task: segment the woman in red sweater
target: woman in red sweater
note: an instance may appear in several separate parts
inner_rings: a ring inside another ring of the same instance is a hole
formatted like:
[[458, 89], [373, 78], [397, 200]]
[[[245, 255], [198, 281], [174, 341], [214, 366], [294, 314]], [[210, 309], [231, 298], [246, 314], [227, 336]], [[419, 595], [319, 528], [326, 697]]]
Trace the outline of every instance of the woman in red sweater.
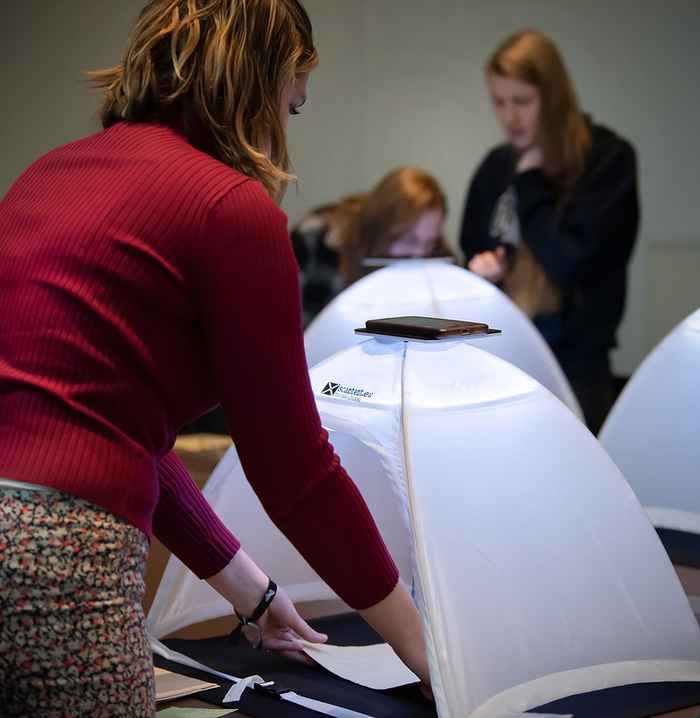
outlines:
[[298, 650], [300, 638], [324, 640], [303, 622], [282, 590], [270, 601], [272, 584], [213, 513], [171, 449], [179, 427], [221, 402], [247, 476], [273, 521], [336, 592], [367, 619], [426, 683], [428, 674], [419, 618], [360, 494], [339, 463], [320, 423], [308, 379], [303, 347], [297, 270], [286, 228], [286, 218], [274, 202], [290, 179], [285, 134], [287, 120], [305, 101], [307, 75], [317, 62], [309, 19], [298, 0], [154, 0], [146, 5], [135, 27], [121, 65], [94, 75], [105, 92], [103, 131], [53, 151], [37, 161], [18, 180], [0, 204], [0, 703], [8, 715], [153, 715], [153, 672], [140, 603], [149, 533], [153, 532], [200, 577], [209, 581], [245, 618], [258, 615], [266, 648]]

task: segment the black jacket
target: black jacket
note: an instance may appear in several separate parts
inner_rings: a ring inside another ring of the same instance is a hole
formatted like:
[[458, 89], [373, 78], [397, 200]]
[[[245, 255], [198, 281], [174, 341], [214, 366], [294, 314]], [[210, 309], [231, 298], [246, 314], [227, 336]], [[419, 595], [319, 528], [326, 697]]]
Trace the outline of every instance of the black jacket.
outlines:
[[585, 170], [564, 205], [554, 185], [539, 168], [515, 174], [515, 153], [509, 145], [501, 145], [490, 152], [478, 168], [471, 182], [464, 211], [460, 241], [467, 263], [474, 254], [497, 247], [498, 239], [490, 234], [492, 215], [498, 199], [511, 183], [515, 189], [521, 240], [527, 244], [547, 275], [562, 291], [562, 309], [561, 314], [535, 317], [534, 321], [563, 365], [571, 369], [580, 364], [607, 360], [608, 351], [616, 345], [616, 331], [623, 315], [626, 292], [626, 270], [638, 232], [639, 216], [636, 155], [631, 144], [605, 127], [592, 125], [592, 144]]

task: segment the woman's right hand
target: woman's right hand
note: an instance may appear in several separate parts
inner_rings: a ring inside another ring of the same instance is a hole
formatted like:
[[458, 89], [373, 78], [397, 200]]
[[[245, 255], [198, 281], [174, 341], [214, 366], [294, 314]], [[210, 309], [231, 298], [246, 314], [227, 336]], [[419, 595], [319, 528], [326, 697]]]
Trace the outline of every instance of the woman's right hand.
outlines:
[[[283, 588], [278, 587], [277, 593], [266, 611], [257, 622], [260, 634], [252, 627], [242, 630], [248, 639], [256, 643], [258, 638], [262, 639], [261, 648], [282, 653], [289, 658], [309, 664], [314, 662], [303, 653], [303, 639], [315, 643], [322, 643], [327, 640], [327, 636], [314, 630], [299, 614]], [[208, 583], [221, 595], [228, 600], [241, 615], [250, 616], [255, 610], [268, 586], [268, 577], [247, 554], [243, 549], [239, 550], [227, 566], [215, 575], [207, 579]]]
[[324, 643], [329, 639], [327, 635], [316, 631], [300, 616], [284, 589], [278, 587], [277, 593], [268, 609], [257, 622], [261, 632], [262, 644], [261, 648], [281, 653], [290, 659], [310, 665], [314, 664], [313, 660], [305, 654], [303, 641], [314, 643]]
[[420, 679], [423, 693], [427, 698], [431, 695], [429, 670], [420, 616], [410, 595], [400, 580], [390, 594], [380, 602], [369, 608], [358, 611], [362, 616], [386, 641], [403, 661]]
[[493, 251], [485, 251], [474, 255], [468, 264], [467, 268], [472, 272], [493, 283], [497, 283], [501, 281], [505, 275], [507, 268], [507, 261], [505, 247], [499, 246]]

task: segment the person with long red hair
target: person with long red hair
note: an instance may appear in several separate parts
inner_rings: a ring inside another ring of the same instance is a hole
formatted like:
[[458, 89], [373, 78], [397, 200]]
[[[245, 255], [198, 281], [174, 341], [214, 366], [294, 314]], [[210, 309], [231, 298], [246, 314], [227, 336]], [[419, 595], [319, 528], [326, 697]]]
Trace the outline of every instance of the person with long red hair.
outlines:
[[431, 174], [419, 167], [409, 165], [395, 168], [380, 179], [367, 195], [352, 221], [345, 225], [342, 244], [345, 250], [345, 269], [346, 283], [353, 282], [368, 271], [367, 263], [376, 260], [414, 259], [432, 257], [452, 257], [444, 236], [444, 225], [447, 213], [447, 200], [439, 183]]
[[580, 110], [574, 87], [558, 49], [548, 37], [535, 30], [523, 30], [509, 37], [486, 62], [486, 79], [495, 113], [503, 128], [507, 141], [487, 154], [471, 180], [464, 211], [460, 241], [468, 269], [500, 285], [531, 318], [546, 339], [570, 381], [582, 407], [589, 428], [597, 433], [614, 399], [609, 353], [616, 344], [616, 333], [624, 311], [628, 264], [639, 228], [639, 211], [636, 156], [632, 144], [613, 131], [596, 123]]

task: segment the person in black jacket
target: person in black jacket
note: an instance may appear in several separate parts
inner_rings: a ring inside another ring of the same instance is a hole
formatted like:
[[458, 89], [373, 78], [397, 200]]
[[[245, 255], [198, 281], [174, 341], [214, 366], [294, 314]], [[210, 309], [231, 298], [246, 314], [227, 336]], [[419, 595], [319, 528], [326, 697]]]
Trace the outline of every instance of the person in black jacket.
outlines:
[[589, 428], [597, 434], [614, 398], [609, 356], [624, 311], [627, 267], [637, 235], [639, 223], [636, 153], [630, 143], [609, 129], [596, 124], [579, 110], [575, 92], [561, 57], [551, 40], [537, 31], [525, 30], [510, 37], [499, 47], [486, 64], [486, 75], [494, 109], [508, 140], [488, 153], [471, 180], [463, 216], [460, 243], [468, 269], [498, 284], [531, 317], [562, 366], [580, 402]]
[[292, 228], [290, 235], [295, 256], [299, 265], [304, 327], [307, 327], [326, 305], [346, 287], [348, 283], [345, 274], [345, 253], [343, 245], [346, 229], [360, 211], [366, 198], [365, 194], [353, 194], [334, 202], [317, 207], [308, 212], [297, 225]]

